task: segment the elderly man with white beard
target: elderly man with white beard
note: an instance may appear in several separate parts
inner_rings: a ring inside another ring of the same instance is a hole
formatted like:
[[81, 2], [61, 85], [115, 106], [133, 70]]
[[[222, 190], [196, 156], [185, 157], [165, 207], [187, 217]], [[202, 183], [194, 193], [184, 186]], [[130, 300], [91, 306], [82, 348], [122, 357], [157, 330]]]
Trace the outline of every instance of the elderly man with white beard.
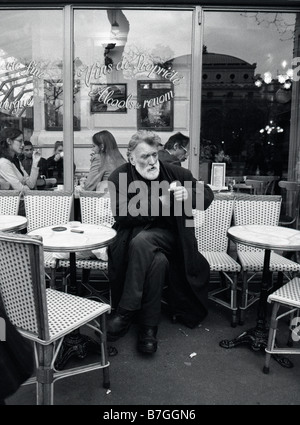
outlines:
[[175, 165], [161, 163], [158, 159], [159, 136], [150, 131], [141, 130], [132, 136], [128, 146], [128, 162], [112, 172], [109, 178], [109, 190], [111, 198], [112, 211], [116, 221], [114, 227], [117, 231], [117, 238], [110, 246], [108, 252], [108, 271], [111, 287], [114, 312], [109, 316], [107, 329], [109, 341], [114, 341], [126, 334], [133, 320], [137, 319], [139, 326], [137, 347], [140, 352], [151, 354], [157, 351], [157, 332], [160, 319], [162, 291], [167, 284], [168, 304], [172, 317], [192, 328], [198, 325], [207, 314], [207, 286], [209, 278], [209, 266], [206, 260], [198, 251], [193, 227], [192, 208], [207, 209], [213, 199], [213, 194], [209, 187], [196, 181], [189, 170]]

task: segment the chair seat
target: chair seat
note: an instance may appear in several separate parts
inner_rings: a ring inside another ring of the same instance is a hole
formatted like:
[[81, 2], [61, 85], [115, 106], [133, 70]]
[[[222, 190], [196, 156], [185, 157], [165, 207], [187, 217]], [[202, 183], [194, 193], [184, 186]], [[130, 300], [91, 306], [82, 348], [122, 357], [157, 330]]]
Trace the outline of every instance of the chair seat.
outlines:
[[298, 308], [300, 308], [300, 278], [296, 277], [295, 277], [287, 283], [273, 293], [268, 296], [268, 301], [269, 303], [274, 302], [280, 302], [278, 303], [289, 305]]
[[231, 256], [226, 253], [222, 252], [216, 252], [206, 251], [200, 253], [205, 257], [208, 262], [210, 266], [210, 270], [213, 271], [234, 272], [240, 272], [241, 268], [241, 267]]
[[[238, 258], [241, 264], [244, 271], [263, 272], [264, 251], [250, 252], [238, 251]], [[293, 272], [300, 271], [300, 264], [292, 261], [278, 254], [271, 252], [270, 265], [270, 271], [275, 272], [282, 272], [286, 271], [289, 272]]]
[[57, 264], [57, 259], [53, 257], [53, 253], [51, 252], [45, 252], [44, 250], [44, 264], [45, 268], [50, 268], [55, 269]]
[[[266, 349], [265, 363], [264, 365], [263, 372], [267, 374], [269, 370], [271, 355], [295, 354], [300, 354], [300, 350], [298, 347], [294, 347], [293, 341], [299, 341], [298, 330], [298, 326], [299, 318], [297, 313], [295, 317], [295, 311], [299, 312], [300, 304], [300, 277], [295, 277], [276, 291], [269, 295], [267, 300], [269, 303], [273, 302], [273, 305], [268, 338], [268, 343]], [[288, 340], [286, 344], [278, 346], [276, 337], [278, 329], [278, 324], [279, 320], [287, 317], [288, 315], [290, 318], [290, 326], [286, 327], [289, 332]], [[285, 367], [293, 367], [293, 365], [288, 358], [287, 360], [283, 358]], [[282, 312], [280, 310], [283, 305]]]
[[[79, 259], [81, 260], [76, 260], [76, 267], [79, 269], [84, 269], [99, 270], [106, 271], [108, 268], [108, 262], [96, 259]], [[59, 267], [62, 267], [67, 268], [71, 265], [69, 260], [59, 260], [59, 264], [58, 262]]]
[[[83, 325], [88, 321], [90, 321], [105, 313], [110, 311], [110, 305], [91, 300], [48, 288], [46, 291], [48, 315], [50, 339], [45, 343], [49, 344]], [[35, 337], [31, 337], [34, 341], [38, 339]], [[26, 333], [26, 336], [30, 338], [30, 336]], [[40, 339], [39, 341], [43, 343]]]

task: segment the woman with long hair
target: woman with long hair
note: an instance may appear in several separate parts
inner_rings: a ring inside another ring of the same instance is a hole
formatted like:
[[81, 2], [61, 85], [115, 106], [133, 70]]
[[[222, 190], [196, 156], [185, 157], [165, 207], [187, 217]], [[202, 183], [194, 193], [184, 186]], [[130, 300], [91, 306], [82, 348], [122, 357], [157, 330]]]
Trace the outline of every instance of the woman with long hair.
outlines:
[[96, 191], [105, 193], [107, 186], [107, 180], [111, 172], [126, 162], [119, 150], [114, 136], [108, 130], [104, 130], [94, 134], [92, 139], [93, 141], [91, 164], [90, 170], [85, 183], [84, 190]]
[[18, 190], [22, 192], [35, 188], [39, 172], [38, 164], [41, 157], [41, 153], [34, 152], [32, 159], [32, 168], [29, 176], [18, 159], [18, 155], [22, 154], [23, 142], [23, 133], [19, 129], [13, 128], [4, 128], [0, 133], [0, 177], [9, 183], [11, 189]]

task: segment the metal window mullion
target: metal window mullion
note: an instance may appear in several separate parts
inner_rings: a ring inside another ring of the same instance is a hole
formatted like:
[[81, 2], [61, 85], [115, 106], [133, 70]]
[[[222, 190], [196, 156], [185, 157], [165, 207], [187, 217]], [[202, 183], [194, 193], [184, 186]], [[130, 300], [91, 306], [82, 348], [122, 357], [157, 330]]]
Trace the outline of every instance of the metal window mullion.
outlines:
[[190, 105], [190, 149], [189, 168], [196, 179], [198, 179], [199, 171], [200, 132], [201, 124], [201, 86], [202, 64], [202, 55], [203, 25], [199, 22], [202, 22], [202, 8], [197, 6], [194, 10], [193, 15], [192, 44], [192, 60], [191, 77], [190, 96], [191, 100]]
[[73, 122], [73, 10], [71, 6], [65, 6], [64, 11], [64, 26], [63, 71], [63, 130], [64, 152], [64, 189], [68, 191], [73, 191], [74, 172], [73, 168], [74, 160], [74, 145]]

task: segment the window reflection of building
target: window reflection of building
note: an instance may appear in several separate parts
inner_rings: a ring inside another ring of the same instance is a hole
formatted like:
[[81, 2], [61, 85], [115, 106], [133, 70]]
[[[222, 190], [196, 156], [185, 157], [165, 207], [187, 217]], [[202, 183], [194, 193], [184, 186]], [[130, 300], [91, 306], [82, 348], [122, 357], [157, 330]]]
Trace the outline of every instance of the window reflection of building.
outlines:
[[[234, 175], [247, 173], [249, 159], [255, 151], [260, 147], [264, 161], [259, 163], [262, 172], [271, 174], [278, 173], [287, 173], [290, 108], [291, 108], [289, 98], [279, 82], [274, 80], [269, 84], [262, 84], [260, 88], [254, 84], [255, 80], [256, 63], [250, 64], [239, 58], [223, 54], [210, 53], [205, 48], [203, 55], [201, 139], [204, 144], [208, 141], [220, 151], [224, 149], [226, 154], [232, 159], [232, 163], [230, 172]], [[261, 128], [265, 127], [271, 118], [285, 131], [272, 136], [272, 141], [265, 135], [260, 133]], [[281, 157], [280, 167], [277, 157]], [[210, 159], [214, 162], [214, 156]], [[254, 167], [253, 163], [250, 168]]]
[[[290, 128], [291, 128], [290, 136], [289, 141], [289, 151], [288, 174], [288, 178], [291, 180], [295, 180], [300, 181], [300, 86], [299, 81], [294, 81], [292, 87], [291, 114]], [[296, 13], [296, 21], [295, 23], [293, 53], [294, 58], [300, 58], [300, 13]]]

